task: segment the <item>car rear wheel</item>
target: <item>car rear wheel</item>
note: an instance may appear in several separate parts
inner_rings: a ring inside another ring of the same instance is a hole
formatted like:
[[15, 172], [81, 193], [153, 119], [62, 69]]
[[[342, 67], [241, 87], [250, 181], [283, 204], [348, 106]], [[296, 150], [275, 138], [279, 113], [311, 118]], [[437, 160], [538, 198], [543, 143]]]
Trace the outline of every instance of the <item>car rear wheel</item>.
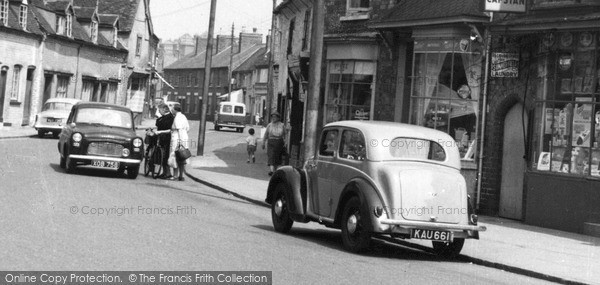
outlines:
[[293, 224], [293, 220], [290, 218], [287, 198], [284, 190], [286, 186], [284, 183], [279, 183], [276, 187], [273, 195], [274, 198], [271, 204], [271, 208], [272, 220], [275, 231], [283, 233], [287, 233], [291, 228]]
[[364, 225], [365, 222], [361, 215], [362, 215], [360, 208], [360, 200], [356, 197], [351, 197], [345, 204], [343, 211], [341, 223], [342, 239], [343, 246], [350, 252], [359, 252], [364, 250], [369, 247], [371, 236], [370, 232], [367, 231]]
[[220, 130], [220, 127], [217, 125], [215, 125], [214, 128], [217, 132], [218, 131]]
[[38, 137], [40, 138], [44, 138], [45, 134], [45, 131], [41, 130], [38, 130]]
[[131, 179], [136, 179], [139, 173], [139, 166], [129, 166], [127, 169], [127, 177]]
[[451, 242], [447, 242], [433, 241], [433, 249], [435, 253], [443, 257], [450, 258], [454, 258], [458, 256], [463, 247], [465, 240], [466, 239], [460, 238], [456, 238]]

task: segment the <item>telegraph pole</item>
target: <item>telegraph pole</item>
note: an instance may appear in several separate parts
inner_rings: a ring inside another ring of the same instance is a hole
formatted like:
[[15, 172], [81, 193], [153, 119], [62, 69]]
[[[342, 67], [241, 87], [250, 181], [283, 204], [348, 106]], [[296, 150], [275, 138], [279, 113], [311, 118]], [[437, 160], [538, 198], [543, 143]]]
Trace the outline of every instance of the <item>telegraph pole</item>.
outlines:
[[232, 23], [231, 38], [230, 56], [229, 69], [229, 75], [228, 79], [229, 83], [228, 87], [229, 86], [228, 90], [229, 94], [227, 97], [228, 100], [231, 101], [232, 83], [232, 75], [233, 77], [232, 70], [233, 63], [234, 45], [234, 23]]
[[321, 71], [323, 52], [324, 18], [324, 0], [313, 0], [313, 15], [310, 48], [309, 79], [305, 125], [304, 150], [304, 159], [314, 157], [316, 148], [318, 117], [321, 83]]
[[274, 40], [276, 32], [275, 31], [276, 27], [275, 26], [275, 13], [274, 13], [276, 6], [276, 0], [273, 0], [273, 10], [270, 40], [268, 43], [269, 54], [268, 59], [269, 64], [268, 73], [267, 98], [267, 107], [265, 117], [263, 117], [263, 122], [270, 122], [270, 117], [272, 106], [272, 102], [274, 95], [274, 83], [273, 79], [274, 73], [273, 63], [274, 59]]
[[203, 85], [202, 100], [201, 116], [200, 120], [198, 140], [197, 155], [202, 157], [204, 153], [204, 149], [206, 126], [206, 120], [208, 108], [209, 96], [210, 76], [212, 60], [212, 54], [213, 38], [214, 28], [216, 9], [216, 0], [211, 0], [210, 16], [209, 21], [209, 27], [206, 51], [205, 62], [205, 68]]

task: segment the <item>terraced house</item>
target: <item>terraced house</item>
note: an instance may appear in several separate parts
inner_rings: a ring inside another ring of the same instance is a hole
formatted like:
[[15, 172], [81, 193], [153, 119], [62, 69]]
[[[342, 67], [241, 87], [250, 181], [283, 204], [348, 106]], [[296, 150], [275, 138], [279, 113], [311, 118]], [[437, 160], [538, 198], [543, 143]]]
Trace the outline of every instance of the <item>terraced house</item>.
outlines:
[[[47, 99], [56, 97], [73, 98], [89, 101], [115, 103], [129, 106], [141, 115], [150, 96], [147, 92], [152, 70], [152, 64], [158, 40], [153, 33], [148, 10], [148, 1], [75, 0], [63, 1], [46, 0], [14, 1], [0, 0], [0, 34], [0, 63], [2, 70], [0, 81], [0, 119], [4, 126], [31, 124], [35, 115]], [[146, 20], [140, 22], [134, 21], [135, 17]]]

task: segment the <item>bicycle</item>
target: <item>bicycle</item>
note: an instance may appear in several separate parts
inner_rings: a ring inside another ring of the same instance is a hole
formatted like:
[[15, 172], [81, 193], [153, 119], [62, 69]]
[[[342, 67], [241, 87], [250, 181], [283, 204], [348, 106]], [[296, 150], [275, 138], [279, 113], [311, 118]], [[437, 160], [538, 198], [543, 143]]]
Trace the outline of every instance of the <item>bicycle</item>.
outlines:
[[152, 178], [156, 179], [161, 174], [162, 168], [162, 164], [164, 156], [164, 152], [160, 145], [158, 135], [154, 133], [153, 128], [148, 128], [150, 129], [146, 129], [146, 136], [144, 141], [147, 145], [146, 152], [144, 156], [144, 175], [147, 177], [152, 172]]

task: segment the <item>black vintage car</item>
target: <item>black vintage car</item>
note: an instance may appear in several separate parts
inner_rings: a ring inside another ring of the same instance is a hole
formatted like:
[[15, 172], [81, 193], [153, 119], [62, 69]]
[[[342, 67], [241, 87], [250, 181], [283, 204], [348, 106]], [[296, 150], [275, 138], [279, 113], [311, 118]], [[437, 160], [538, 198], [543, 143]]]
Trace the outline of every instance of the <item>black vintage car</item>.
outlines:
[[72, 109], [59, 137], [58, 148], [60, 155], [60, 166], [70, 173], [74, 172], [77, 166], [85, 165], [100, 168], [114, 169], [121, 173], [127, 172], [127, 176], [133, 180], [137, 177], [144, 152], [143, 139], [136, 135], [132, 111], [128, 107], [110, 104], [91, 102], [78, 102]]

